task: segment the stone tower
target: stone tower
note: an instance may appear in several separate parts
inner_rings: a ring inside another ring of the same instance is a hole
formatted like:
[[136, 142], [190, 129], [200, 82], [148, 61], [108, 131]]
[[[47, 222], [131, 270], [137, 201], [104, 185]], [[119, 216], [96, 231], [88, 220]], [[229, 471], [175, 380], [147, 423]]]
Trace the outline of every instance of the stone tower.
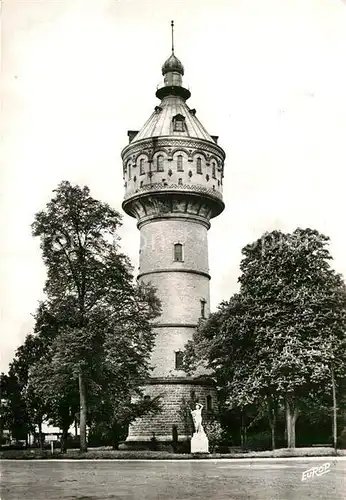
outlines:
[[138, 419], [130, 426], [126, 446], [145, 446], [154, 436], [161, 444], [172, 442], [172, 434], [180, 441], [186, 441], [189, 437], [186, 423], [182, 417], [181, 409], [183, 401], [197, 400], [204, 405], [204, 419], [215, 405], [215, 390], [205, 374], [199, 373], [189, 378], [182, 369], [182, 352], [186, 343], [190, 340], [200, 318], [206, 318], [210, 310], [208, 251], [207, 237], [211, 219], [223, 211], [222, 189], [225, 153], [217, 143], [217, 137], [209, 134], [196, 116], [196, 110], [189, 108], [186, 102], [192, 94], [181, 84], [185, 69], [174, 53], [172, 24], [172, 53], [162, 67], [164, 85], [156, 91], [156, 96], [160, 101], [140, 131], [128, 131], [129, 143], [122, 152], [125, 193], [123, 208], [127, 214], [137, 219], [137, 226], [140, 231], [140, 252], [138, 280], [151, 283], [155, 287], [162, 304], [162, 314], [155, 322], [156, 342], [151, 361], [154, 368], [151, 378], [144, 389], [148, 398], [161, 394], [163, 410], [159, 415]]

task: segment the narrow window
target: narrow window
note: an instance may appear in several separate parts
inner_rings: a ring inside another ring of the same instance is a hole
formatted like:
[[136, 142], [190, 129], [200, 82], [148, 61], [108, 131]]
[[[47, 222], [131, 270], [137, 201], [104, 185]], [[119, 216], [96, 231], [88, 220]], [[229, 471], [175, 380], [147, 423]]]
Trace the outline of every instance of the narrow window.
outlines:
[[208, 395], [206, 399], [206, 407], [207, 411], [211, 411], [212, 409], [212, 399], [211, 395]]
[[194, 390], [191, 390], [190, 392], [190, 396], [191, 400], [195, 400], [196, 399], [196, 395]]
[[157, 158], [157, 171], [160, 172], [164, 171], [163, 164], [163, 159], [164, 159], [163, 155], [158, 155]]
[[177, 131], [183, 132], [184, 130], [184, 124], [182, 120], [177, 120], [176, 119], [175, 124], [174, 130]]
[[174, 244], [174, 261], [182, 262], [183, 260], [183, 245], [179, 243], [175, 243], [177, 244]]
[[183, 171], [183, 157], [182, 155], [178, 155], [177, 160], [177, 171]]
[[205, 309], [206, 301], [205, 299], [201, 299], [200, 301], [201, 307], [201, 318], [205, 319]]
[[131, 180], [131, 166], [132, 165], [128, 164], [128, 180]]
[[199, 156], [197, 159], [197, 174], [202, 174], [202, 168], [201, 159]]
[[143, 185], [143, 181], [140, 181], [140, 186], [142, 189]]
[[179, 178], [178, 181], [178, 185], [182, 185], [183, 184], [182, 179], [183, 178]]
[[212, 176], [215, 180], [216, 176], [216, 166], [214, 161], [212, 164]]
[[185, 118], [181, 115], [175, 115], [177, 116], [173, 117], [173, 129], [174, 131], [183, 132], [184, 130], [184, 124]]
[[145, 173], [144, 168], [144, 159], [140, 159], [140, 175], [143, 175]]
[[184, 356], [182, 351], [176, 351], [175, 354], [175, 369], [178, 370], [182, 370], [183, 368], [183, 358]]

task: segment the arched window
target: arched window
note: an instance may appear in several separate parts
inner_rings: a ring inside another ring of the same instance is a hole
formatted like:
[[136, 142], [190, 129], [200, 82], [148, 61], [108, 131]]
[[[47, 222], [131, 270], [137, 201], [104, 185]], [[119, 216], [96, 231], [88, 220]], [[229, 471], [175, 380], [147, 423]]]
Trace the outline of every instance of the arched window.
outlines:
[[157, 171], [160, 172], [164, 171], [163, 162], [164, 158], [163, 155], [158, 155], [156, 160], [157, 164]]
[[197, 159], [197, 170], [196, 168], [197, 174], [202, 174], [202, 164], [201, 159], [199, 156]]
[[177, 244], [174, 244], [174, 261], [182, 262], [183, 260], [183, 245], [179, 243], [175, 243]]
[[140, 159], [140, 175], [143, 175], [145, 173], [144, 168], [144, 159], [142, 159], [144, 158]]
[[216, 176], [216, 166], [214, 161], [212, 164], [212, 176], [215, 180]]
[[183, 178], [179, 178], [178, 181], [178, 185], [182, 185], [183, 184], [182, 179]]
[[178, 155], [177, 160], [177, 171], [183, 171], [183, 157], [182, 155]]
[[131, 180], [131, 165], [129, 162], [128, 167], [128, 180]]

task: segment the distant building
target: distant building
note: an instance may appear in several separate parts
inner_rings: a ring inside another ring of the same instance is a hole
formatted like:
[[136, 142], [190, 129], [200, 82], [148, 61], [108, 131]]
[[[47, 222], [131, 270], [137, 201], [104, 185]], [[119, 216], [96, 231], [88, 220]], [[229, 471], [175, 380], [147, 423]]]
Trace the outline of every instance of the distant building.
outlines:
[[182, 354], [185, 345], [191, 338], [199, 320], [208, 317], [210, 310], [208, 247], [207, 235], [211, 219], [219, 215], [224, 209], [222, 194], [225, 153], [217, 143], [217, 137], [210, 135], [198, 119], [196, 110], [189, 108], [186, 102], [191, 95], [189, 90], [183, 87], [182, 80], [184, 73], [183, 65], [175, 55], [172, 45], [172, 53], [163, 66], [164, 85], [156, 91], [156, 97], [161, 101], [140, 131], [128, 131], [129, 143], [122, 152], [125, 193], [123, 208], [127, 214], [137, 219], [137, 226], [140, 231], [140, 263], [138, 279], [143, 282], [150, 282], [155, 286], [162, 305], [162, 314], [155, 322], [156, 342], [151, 361], [154, 367], [152, 377], [144, 388], [148, 398], [163, 394], [163, 411], [155, 417], [150, 416], [138, 419], [130, 426], [126, 443], [128, 447], [143, 446], [154, 438], [160, 443], [169, 443], [173, 440], [184, 441], [189, 438], [186, 423], [182, 417], [181, 410], [183, 401], [200, 401], [204, 406], [203, 412], [212, 410], [216, 403], [215, 389], [204, 372], [189, 378], [182, 368]]

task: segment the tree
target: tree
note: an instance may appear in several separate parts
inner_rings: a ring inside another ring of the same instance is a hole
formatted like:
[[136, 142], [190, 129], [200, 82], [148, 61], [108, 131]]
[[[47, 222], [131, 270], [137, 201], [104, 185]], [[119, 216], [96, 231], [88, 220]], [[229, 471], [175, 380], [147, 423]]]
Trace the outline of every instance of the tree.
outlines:
[[16, 440], [27, 440], [28, 433], [30, 429], [30, 421], [22, 391], [21, 386], [15, 374], [11, 373], [7, 375], [2, 373], [1, 376], [1, 433], [8, 429], [11, 433], [12, 438]]
[[43, 257], [47, 270], [47, 278], [45, 288], [47, 309], [58, 325], [58, 332], [50, 346], [49, 353], [41, 365], [36, 366], [35, 378], [40, 381], [44, 375], [44, 364], [50, 363], [50, 383], [61, 391], [68, 384], [78, 383], [80, 407], [80, 426], [81, 450], [86, 450], [86, 428], [88, 417], [88, 397], [112, 381], [130, 391], [149, 374], [149, 357], [154, 341], [154, 334], [149, 323], [160, 313], [160, 304], [150, 286], [139, 286], [134, 283], [130, 264], [126, 256], [119, 251], [117, 231], [120, 225], [120, 214], [107, 204], [91, 198], [88, 187], [81, 188], [64, 181], [58, 187], [53, 198], [47, 205], [46, 210], [38, 213], [32, 226], [34, 235], [40, 238]]
[[91, 426], [91, 433], [103, 438], [104, 442], [110, 443], [116, 450], [121, 440], [125, 439], [129, 424], [141, 416], [151, 414], [155, 414], [161, 410], [160, 401], [159, 396], [149, 400], [145, 399], [140, 391], [138, 390], [137, 398], [130, 398], [128, 394], [124, 394], [119, 400], [119, 388], [117, 388], [115, 397], [114, 394], [102, 398], [93, 413], [93, 420]]
[[45, 346], [47, 338], [31, 334], [26, 336], [23, 344], [17, 350], [14, 358], [10, 365], [9, 371], [9, 375], [13, 377], [17, 380], [22, 399], [26, 409], [26, 414], [32, 430], [34, 431], [36, 425], [38, 429], [40, 447], [43, 448], [42, 424], [44, 419], [48, 412], [48, 408], [44, 398], [40, 397], [40, 393], [29, 383], [30, 371], [33, 365], [41, 359], [45, 351]]
[[272, 444], [275, 445], [275, 423], [279, 400], [284, 401], [286, 408], [286, 423], [288, 447], [295, 447], [295, 424], [299, 414], [299, 404], [312, 391], [318, 392], [322, 386], [326, 392], [332, 390], [331, 366], [339, 378], [344, 377], [346, 364], [346, 292], [342, 278], [331, 269], [329, 263], [331, 257], [327, 248], [328, 238], [310, 229], [298, 229], [292, 234], [284, 234], [278, 231], [264, 234], [260, 239], [242, 249], [244, 257], [241, 263], [240, 292], [219, 306], [219, 310], [201, 325], [193, 341], [187, 348], [187, 363], [197, 359], [204, 360], [214, 371], [219, 384], [226, 389], [231, 403], [242, 406], [266, 400], [272, 435]]
[[346, 295], [344, 284], [341, 277], [330, 268], [331, 257], [327, 247], [329, 239], [315, 231], [298, 229], [292, 234], [283, 234], [277, 231], [265, 235], [253, 245], [248, 245], [243, 251], [245, 256], [241, 265], [242, 275], [240, 279], [242, 292], [254, 306], [256, 322], [255, 335], [257, 339], [256, 348], [257, 369], [254, 374], [257, 380], [266, 375], [265, 385], [270, 386], [285, 399], [288, 446], [295, 447], [295, 423], [299, 413], [299, 400], [311, 391], [318, 390], [324, 384], [331, 388], [330, 365], [335, 358], [340, 376], [345, 366]]

